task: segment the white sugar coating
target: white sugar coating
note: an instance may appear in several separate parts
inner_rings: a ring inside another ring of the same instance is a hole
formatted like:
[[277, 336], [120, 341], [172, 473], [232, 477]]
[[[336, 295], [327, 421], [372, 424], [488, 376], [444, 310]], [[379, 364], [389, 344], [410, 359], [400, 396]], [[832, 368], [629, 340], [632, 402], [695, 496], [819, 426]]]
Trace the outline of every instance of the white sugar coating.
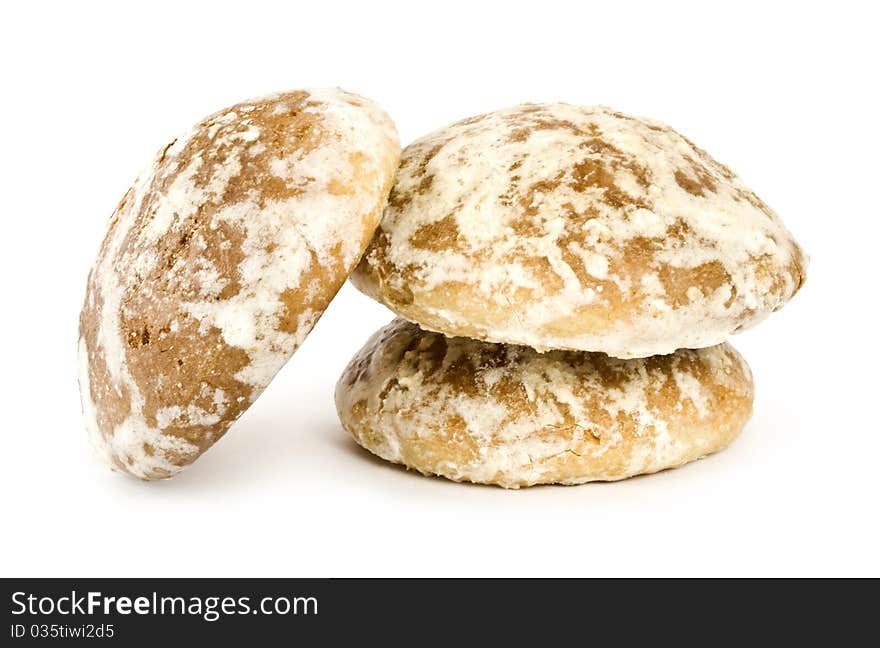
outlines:
[[81, 321], [80, 378], [84, 413], [93, 443], [108, 463], [140, 478], [170, 477], [201, 454], [260, 393], [304, 339], [361, 254], [379, 218], [399, 154], [397, 135], [390, 118], [373, 102], [336, 88], [282, 93], [246, 102], [212, 115], [169, 144], [143, 172], [116, 211], [91, 275]]
[[[182, 440], [164, 436], [159, 428], [147, 424], [143, 414], [144, 399], [126, 364], [125, 340], [120, 328], [119, 315], [123, 308], [122, 304], [125, 282], [130, 282], [140, 275], [117, 272], [115, 265], [127, 232], [116, 213], [111, 221], [111, 231], [93, 270], [91, 280], [96, 282], [96, 292], [102, 303], [96, 335], [96, 341], [113, 384], [104, 386], [105, 389], [113, 389], [119, 394], [126, 390], [130, 398], [130, 414], [114, 427], [112, 434], [108, 435], [101, 428], [96, 407], [91, 395], [88, 349], [85, 336], [81, 336], [79, 342], [79, 377], [84, 416], [90, 441], [101, 459], [112, 466], [112, 458], [124, 453], [130, 459], [129, 470], [135, 476], [144, 477], [158, 470], [171, 475], [180, 470], [164, 457], [170, 451], [186, 456], [195, 452], [196, 448]], [[146, 184], [142, 175], [135, 184], [134, 211], [140, 207]], [[143, 450], [146, 445], [156, 449], [149, 455]], [[154, 230], [146, 230], [146, 236], [154, 236]], [[175, 192], [174, 199], [179, 201], [179, 195]], [[92, 294], [86, 299], [95, 299]]]
[[80, 393], [83, 416], [87, 432], [92, 446], [105, 463], [110, 463], [112, 452], [106, 439], [99, 429], [96, 406], [91, 396], [89, 373], [88, 368], [89, 362], [85, 339], [81, 337], [78, 343], [78, 372], [80, 383]]
[[[668, 127], [652, 120], [630, 117], [603, 107], [586, 108], [564, 104], [518, 106], [462, 121], [421, 138], [405, 149], [390, 201], [375, 238], [353, 278], [359, 288], [427, 329], [499, 342], [526, 344], [538, 349], [565, 348], [601, 351], [620, 357], [638, 357], [718, 344], [733, 332], [751, 326], [785, 303], [801, 285], [807, 259], [779, 218], [730, 171]], [[486, 305], [477, 317], [475, 304]]]
[[679, 465], [724, 447], [739, 431], [751, 413], [752, 381], [746, 362], [727, 344], [648, 359], [617, 360], [602, 354], [557, 351], [541, 354], [527, 347], [486, 343], [464, 338], [448, 338], [399, 319], [377, 332], [354, 357], [338, 382], [335, 401], [343, 424], [364, 447], [389, 461], [450, 478], [512, 487], [542, 483], [580, 483], [596, 480], [613, 480]]
[[[112, 436], [104, 434], [99, 424], [97, 410], [90, 393], [88, 353], [84, 337], [79, 340], [78, 358], [81, 400], [85, 424], [91, 444], [99, 458], [109, 465], [113, 465], [114, 458], [124, 454], [132, 459], [127, 469], [136, 477], [146, 478], [158, 470], [170, 476], [177, 473], [182, 468], [165, 459], [166, 453], [188, 456], [199, 452], [196, 447], [178, 438], [162, 434], [162, 425], [155, 427], [149, 425], [140, 413], [143, 406], [142, 402], [132, 401], [132, 415], [126, 418], [114, 428]], [[147, 445], [153, 449], [149, 454], [143, 450]]]
[[[238, 379], [256, 388], [251, 399], [256, 398], [302, 341], [311, 327], [298, 327], [295, 335], [278, 329], [278, 321], [281, 311], [279, 297], [285, 290], [301, 288], [300, 283], [312, 262], [312, 252], [309, 245], [291, 224], [285, 224], [285, 216], [295, 206], [272, 203], [262, 210], [254, 203], [245, 202], [221, 209], [215, 216], [216, 222], [233, 222], [248, 233], [242, 248], [245, 255], [238, 267], [239, 278], [246, 288], [230, 298], [218, 301], [212, 298], [215, 291], [207, 284], [209, 300], [184, 302], [183, 309], [202, 323], [220, 330], [224, 341], [229, 345], [246, 350], [251, 358], [251, 363], [237, 375]], [[265, 251], [270, 244], [274, 244], [271, 253]]]

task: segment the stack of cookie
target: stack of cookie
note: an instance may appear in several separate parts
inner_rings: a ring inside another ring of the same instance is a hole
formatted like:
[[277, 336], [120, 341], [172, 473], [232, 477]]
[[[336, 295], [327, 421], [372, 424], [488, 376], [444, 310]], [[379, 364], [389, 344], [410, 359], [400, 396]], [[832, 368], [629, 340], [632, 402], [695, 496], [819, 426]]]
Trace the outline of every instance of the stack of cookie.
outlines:
[[754, 385], [746, 362], [725, 340], [731, 334], [755, 324], [790, 300], [804, 282], [807, 259], [779, 218], [733, 172], [664, 124], [605, 109], [554, 104], [525, 105], [464, 120], [420, 139], [405, 148], [384, 216], [352, 279], [357, 287], [401, 316], [374, 335], [348, 365], [336, 388], [336, 405], [343, 424], [360, 445], [383, 458], [431, 475], [513, 488], [538, 484], [614, 480], [674, 467], [723, 449], [738, 435], [751, 415]]
[[527, 105], [466, 120], [414, 142], [401, 154], [394, 122], [376, 103], [340, 89], [305, 89], [245, 101], [210, 115], [164, 146], [118, 204], [92, 269], [80, 318], [78, 363], [84, 421], [100, 457], [114, 469], [145, 480], [172, 477], [210, 448], [253, 403], [299, 346], [350, 274], [358, 287], [403, 317], [377, 333], [353, 360], [337, 386], [336, 401], [343, 424], [360, 444], [384, 458], [430, 474], [505, 486], [612, 480], [672, 467], [721, 449], [739, 433], [751, 413], [752, 385], [749, 369], [724, 338], [782, 306], [801, 286], [807, 259], [774, 213], [728, 169], [664, 125], [607, 110], [563, 105]]

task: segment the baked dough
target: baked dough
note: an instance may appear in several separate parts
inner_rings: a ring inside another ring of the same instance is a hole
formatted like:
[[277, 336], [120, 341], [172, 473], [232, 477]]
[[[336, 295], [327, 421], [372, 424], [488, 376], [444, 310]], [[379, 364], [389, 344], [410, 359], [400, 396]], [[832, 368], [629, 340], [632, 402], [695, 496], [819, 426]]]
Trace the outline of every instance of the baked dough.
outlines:
[[523, 105], [461, 121], [416, 141], [406, 148], [381, 225], [352, 279], [356, 286], [400, 315], [431, 330], [496, 342], [524, 344], [540, 350], [553, 348], [601, 351], [620, 358], [639, 357], [719, 344], [730, 334], [756, 323], [788, 301], [804, 281], [807, 259], [775, 213], [728, 169], [672, 129], [656, 121], [631, 117], [607, 108], [552, 104]]
[[343, 425], [361, 446], [386, 460], [457, 481], [495, 484], [509, 488], [552, 483], [575, 484], [597, 480], [614, 480], [675, 467], [723, 449], [739, 434], [752, 412], [753, 386], [750, 370], [740, 355], [728, 344], [641, 359], [619, 360], [597, 352], [555, 351], [542, 354], [528, 347], [487, 343], [424, 331], [414, 324], [398, 319], [375, 334], [350, 362], [336, 386], [336, 406]]
[[79, 376], [84, 416], [93, 444], [111, 467], [144, 479], [167, 478], [197, 458], [249, 407], [303, 340], [358, 261], [381, 216], [401, 151], [392, 120], [374, 102], [337, 89], [288, 92], [242, 103], [212, 115], [163, 148], [118, 205], [89, 279], [80, 321]]

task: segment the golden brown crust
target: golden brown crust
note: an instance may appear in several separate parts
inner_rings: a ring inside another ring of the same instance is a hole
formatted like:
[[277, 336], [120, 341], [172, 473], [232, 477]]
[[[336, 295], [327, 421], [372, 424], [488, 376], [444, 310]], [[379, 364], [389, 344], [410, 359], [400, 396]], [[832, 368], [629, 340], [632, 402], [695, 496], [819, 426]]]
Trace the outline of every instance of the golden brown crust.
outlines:
[[351, 278], [357, 287], [401, 316], [432, 330], [497, 342], [526, 344], [539, 349], [564, 348], [606, 352], [617, 357], [638, 357], [718, 344], [730, 334], [755, 323], [787, 302], [804, 281], [807, 259], [776, 214], [733, 173], [666, 125], [601, 108], [549, 104], [520, 106], [464, 120], [420, 139], [405, 149], [384, 217], [364, 258]]
[[742, 357], [728, 344], [641, 359], [619, 360], [600, 353], [557, 351], [541, 354], [528, 347], [494, 344], [428, 332], [399, 318], [375, 334], [347, 366], [336, 387], [336, 406], [343, 425], [361, 446], [385, 459], [423, 472], [461, 481], [495, 484], [510, 488], [551, 483], [574, 484], [598, 480], [615, 480], [675, 467], [725, 448], [740, 432], [751, 415], [753, 396], [751, 372]]
[[171, 476], [210, 447], [254, 400], [302, 341], [357, 262], [381, 215], [400, 152], [394, 127], [387, 115], [372, 102], [340, 90], [310, 90], [285, 93], [239, 104], [208, 117], [164, 148], [116, 208], [90, 278], [80, 321], [80, 379], [84, 413], [94, 445], [111, 466], [147, 480]]

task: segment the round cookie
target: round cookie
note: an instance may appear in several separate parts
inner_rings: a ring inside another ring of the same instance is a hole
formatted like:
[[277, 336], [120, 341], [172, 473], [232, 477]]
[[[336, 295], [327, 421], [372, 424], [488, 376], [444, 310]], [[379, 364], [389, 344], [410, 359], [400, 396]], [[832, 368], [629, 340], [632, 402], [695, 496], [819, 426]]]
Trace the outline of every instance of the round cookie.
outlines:
[[336, 406], [343, 425], [361, 446], [386, 460], [457, 481], [495, 484], [508, 488], [554, 483], [565, 484], [616, 480], [678, 466], [725, 448], [741, 431], [752, 412], [753, 384], [750, 370], [740, 355], [728, 344], [641, 359], [620, 360], [598, 353], [559, 350], [542, 354], [529, 347], [487, 343], [465, 338], [448, 338], [399, 319], [377, 332], [349, 363], [336, 387]]
[[361, 256], [382, 214], [400, 152], [395, 126], [385, 112], [373, 102], [338, 89], [286, 92], [239, 104], [211, 115], [163, 148], [116, 208], [90, 276], [80, 321], [79, 380], [85, 421], [93, 443], [109, 466], [146, 480], [169, 477], [196, 459], [250, 406], [304, 339]]
[[553, 348], [600, 351], [625, 359], [715, 345], [732, 333], [757, 322], [787, 302], [804, 282], [807, 259], [775, 213], [731, 171], [667, 126], [600, 107], [585, 108], [565, 104], [523, 105], [461, 121], [418, 140], [405, 149], [385, 214], [365, 256], [351, 278], [356, 286], [400, 315], [431, 330], [496, 342], [523, 344], [541, 350]]

